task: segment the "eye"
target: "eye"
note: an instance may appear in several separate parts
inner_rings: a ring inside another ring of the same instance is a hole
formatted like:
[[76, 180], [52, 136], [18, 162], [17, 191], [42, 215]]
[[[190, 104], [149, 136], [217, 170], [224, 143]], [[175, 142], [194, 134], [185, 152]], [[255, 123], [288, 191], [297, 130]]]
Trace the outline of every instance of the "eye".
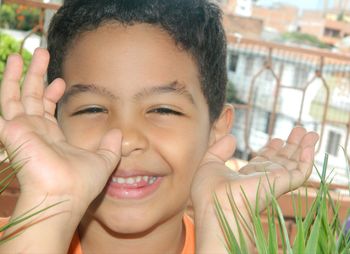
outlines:
[[156, 108], [149, 111], [149, 113], [154, 113], [164, 115], [174, 115], [181, 116], [184, 114], [180, 112], [169, 108], [163, 107], [159, 107], [161, 108]]
[[107, 109], [100, 107], [93, 106], [93, 107], [84, 108], [84, 109], [78, 111], [73, 113], [72, 116], [80, 115], [85, 114], [93, 114], [104, 113], [108, 113]]

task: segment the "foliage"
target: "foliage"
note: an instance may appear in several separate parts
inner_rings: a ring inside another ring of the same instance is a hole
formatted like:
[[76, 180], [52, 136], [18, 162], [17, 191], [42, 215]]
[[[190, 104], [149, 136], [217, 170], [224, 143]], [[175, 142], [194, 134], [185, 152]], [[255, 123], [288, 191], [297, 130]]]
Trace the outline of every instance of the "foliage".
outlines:
[[294, 253], [319, 253], [326, 254], [330, 253], [337, 254], [349, 253], [350, 245], [350, 232], [345, 231], [345, 224], [343, 227], [338, 214], [339, 206], [331, 197], [329, 190], [329, 182], [326, 176], [328, 157], [326, 154], [324, 161], [322, 173], [319, 173], [321, 181], [320, 188], [315, 199], [307, 211], [305, 218], [301, 217], [301, 198], [300, 194], [294, 197], [293, 205], [294, 209], [297, 233], [293, 243], [292, 244], [287, 233], [286, 223], [276, 198], [273, 194], [273, 189], [271, 186], [271, 205], [267, 207], [268, 226], [267, 235], [263, 230], [263, 224], [258, 209], [253, 209], [246, 198], [247, 205], [250, 211], [252, 226], [241, 216], [234, 200], [231, 190], [228, 190], [228, 198], [231, 204], [232, 211], [238, 228], [238, 233], [236, 237], [231, 229], [220, 204], [216, 197], [215, 202], [217, 214], [225, 235], [226, 243], [226, 247], [229, 253], [247, 253], [247, 243], [242, 233], [243, 230], [247, 232], [250, 238], [254, 240], [257, 253], [262, 254], [278, 253], [278, 244], [277, 237], [278, 231], [281, 236], [283, 253], [293, 254]]
[[324, 48], [328, 49], [331, 47], [321, 41], [315, 36], [309, 34], [297, 32], [289, 32], [283, 34], [282, 37], [285, 41], [289, 41], [294, 43], [307, 45], [314, 46], [320, 48]]
[[0, 27], [6, 28], [10, 29], [25, 30], [25, 31], [30, 30], [34, 27], [39, 23], [40, 11], [39, 9], [16, 4], [2, 4], [0, 7]]
[[[12, 53], [19, 52], [20, 50], [20, 42], [19, 42], [12, 37], [8, 35], [1, 33], [0, 34], [0, 83], [1, 83], [6, 63], [8, 56]], [[22, 50], [22, 55], [24, 63], [24, 72], [25, 74], [29, 66], [32, 56], [27, 50]]]
[[344, 21], [345, 16], [345, 12], [343, 11], [342, 11], [338, 14], [337, 19], [337, 21]]
[[15, 28], [16, 26], [16, 14], [14, 9], [9, 5], [4, 4], [0, 6], [0, 27], [7, 28], [5, 29]]
[[[22, 167], [21, 163], [13, 164], [7, 162], [14, 156], [17, 151], [15, 151], [13, 155], [8, 156], [0, 161], [0, 195], [3, 194], [6, 189], [15, 178], [16, 175]], [[23, 222], [27, 221], [36, 215], [64, 202], [66, 201], [64, 200], [53, 204], [43, 208], [39, 208], [41, 204], [40, 203], [19, 216], [14, 218], [11, 218], [9, 222], [2, 226], [0, 226], [0, 237], [4, 231], [14, 226]], [[0, 245], [12, 239], [22, 232], [19, 231], [6, 237], [6, 236], [0, 239]]]
[[237, 94], [237, 90], [236, 92], [235, 86], [230, 80], [227, 85], [226, 96], [226, 100], [228, 103], [241, 104], [245, 104], [239, 98], [238, 100]]

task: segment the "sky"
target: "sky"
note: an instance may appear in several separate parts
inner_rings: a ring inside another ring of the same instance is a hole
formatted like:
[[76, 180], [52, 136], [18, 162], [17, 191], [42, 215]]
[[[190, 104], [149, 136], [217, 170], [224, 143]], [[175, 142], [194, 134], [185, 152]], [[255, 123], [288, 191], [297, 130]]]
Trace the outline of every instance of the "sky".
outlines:
[[[279, 3], [290, 4], [296, 6], [297, 6], [301, 9], [323, 9], [323, 0], [258, 0], [257, 3], [264, 5], [270, 5], [274, 3]], [[331, 6], [333, 2], [332, 0], [328, 0], [329, 4], [329, 6]]]

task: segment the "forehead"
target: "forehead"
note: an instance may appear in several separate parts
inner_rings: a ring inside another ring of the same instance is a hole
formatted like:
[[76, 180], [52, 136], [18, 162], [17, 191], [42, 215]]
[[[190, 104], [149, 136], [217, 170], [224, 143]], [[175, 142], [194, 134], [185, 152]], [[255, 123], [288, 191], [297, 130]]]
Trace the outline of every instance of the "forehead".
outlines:
[[131, 26], [125, 26], [114, 23], [110, 23], [102, 26], [95, 30], [83, 33], [76, 39], [68, 51], [63, 64], [63, 76], [69, 86], [76, 83], [86, 83], [107, 86], [121, 84], [135, 87], [142, 86], [146, 84], [162, 84], [172, 82], [175, 80], [188, 86], [187, 89], [200, 89], [199, 72], [196, 64], [190, 54], [185, 51], [180, 49], [169, 35], [158, 27], [146, 24], [138, 24]]

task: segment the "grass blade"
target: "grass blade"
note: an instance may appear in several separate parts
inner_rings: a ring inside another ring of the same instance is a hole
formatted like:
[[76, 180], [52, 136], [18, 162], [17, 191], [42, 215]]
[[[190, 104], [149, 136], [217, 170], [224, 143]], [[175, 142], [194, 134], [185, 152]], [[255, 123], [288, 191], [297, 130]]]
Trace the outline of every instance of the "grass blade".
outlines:
[[241, 251], [236, 238], [233, 233], [233, 232], [225, 215], [221, 205], [218, 199], [216, 194], [214, 192], [214, 202], [215, 208], [220, 225], [224, 233], [226, 243], [227, 243], [226, 249], [227, 249], [229, 253], [235, 253], [239, 254], [242, 252]]

